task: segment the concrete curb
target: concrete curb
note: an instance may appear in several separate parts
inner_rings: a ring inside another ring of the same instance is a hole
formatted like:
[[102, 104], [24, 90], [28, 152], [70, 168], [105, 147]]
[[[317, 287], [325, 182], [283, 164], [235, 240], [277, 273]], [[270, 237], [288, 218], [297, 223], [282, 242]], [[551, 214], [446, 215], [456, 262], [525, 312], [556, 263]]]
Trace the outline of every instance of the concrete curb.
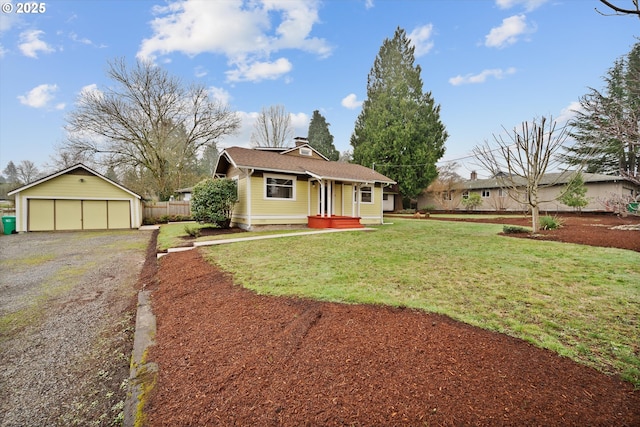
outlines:
[[157, 365], [146, 361], [148, 348], [155, 343], [156, 321], [151, 309], [150, 297], [151, 291], [141, 290], [138, 295], [138, 299], [132, 356], [130, 365], [129, 390], [125, 403], [123, 427], [131, 427], [144, 425], [143, 407], [147, 393], [154, 387], [157, 370]]

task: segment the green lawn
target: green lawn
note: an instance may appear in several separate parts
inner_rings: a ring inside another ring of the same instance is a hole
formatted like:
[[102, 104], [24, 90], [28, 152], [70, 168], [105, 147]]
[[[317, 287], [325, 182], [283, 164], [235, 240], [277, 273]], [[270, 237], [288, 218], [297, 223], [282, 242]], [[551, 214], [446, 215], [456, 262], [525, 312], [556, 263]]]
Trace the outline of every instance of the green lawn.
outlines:
[[[184, 227], [193, 228], [203, 228], [214, 227], [210, 224], [200, 224], [193, 222], [180, 222], [161, 225], [157, 241], [157, 249], [161, 251], [180, 246], [186, 242], [182, 238], [189, 235]], [[202, 236], [192, 240], [196, 242], [222, 240], [229, 239], [278, 234], [283, 234], [299, 232], [309, 230], [303, 229], [287, 229], [285, 230], [269, 230], [246, 232], [234, 235], [224, 234], [209, 236]]]
[[470, 324], [515, 336], [608, 373], [617, 373], [638, 387], [640, 382], [640, 252], [539, 241], [499, 236], [502, 225], [458, 222], [405, 220], [393, 217], [394, 224], [381, 226], [371, 232], [346, 232], [238, 243], [205, 248], [205, 253], [210, 261], [233, 273], [237, 282], [260, 293], [274, 295], [297, 295], [329, 301], [405, 306], [443, 314]]

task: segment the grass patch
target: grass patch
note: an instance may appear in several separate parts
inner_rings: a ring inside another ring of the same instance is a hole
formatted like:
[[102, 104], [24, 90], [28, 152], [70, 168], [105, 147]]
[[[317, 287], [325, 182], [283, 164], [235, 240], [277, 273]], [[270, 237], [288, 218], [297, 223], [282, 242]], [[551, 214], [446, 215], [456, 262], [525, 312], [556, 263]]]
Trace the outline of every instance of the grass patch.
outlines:
[[[178, 247], [184, 243], [183, 238], [190, 236], [190, 233], [185, 229], [186, 225], [177, 223], [178, 224], [171, 224], [161, 225], [157, 240], [157, 247], [158, 251], [163, 251], [174, 247]], [[303, 229], [285, 229], [279, 230], [272, 229], [260, 231], [246, 232], [236, 234], [225, 234], [199, 237], [193, 240], [199, 242], [251, 237], [268, 235], [292, 233], [309, 230]], [[196, 227], [202, 228], [213, 227], [211, 224], [205, 224], [189, 223], [188, 226], [192, 230]]]
[[47, 281], [41, 283], [36, 296], [32, 298], [29, 304], [23, 308], [0, 316], [0, 343], [9, 339], [21, 330], [37, 323], [42, 319], [45, 314], [45, 309], [49, 301], [60, 296], [70, 291], [77, 282], [76, 278], [85, 274], [89, 269], [96, 266], [92, 264], [87, 264], [81, 267], [70, 267], [62, 268]]
[[162, 224], [157, 238], [157, 247], [160, 251], [179, 246], [182, 242], [182, 238], [189, 236], [185, 229], [186, 226], [196, 229], [202, 229], [204, 225], [193, 222], [183, 222], [181, 223]]
[[56, 255], [53, 253], [41, 253], [27, 257], [8, 260], [0, 260], [0, 268], [5, 272], [9, 271], [13, 269], [18, 269], [28, 267], [35, 267], [39, 265], [43, 264], [56, 258]]
[[376, 232], [337, 233], [238, 243], [205, 249], [208, 259], [233, 273], [237, 282], [262, 294], [303, 296], [328, 301], [405, 306], [443, 314], [473, 325], [515, 336], [607, 373], [615, 373], [640, 387], [640, 359], [637, 352], [640, 339], [640, 254], [632, 251], [512, 238], [497, 235], [503, 228], [498, 224], [403, 220], [394, 217], [394, 225], [379, 226]]

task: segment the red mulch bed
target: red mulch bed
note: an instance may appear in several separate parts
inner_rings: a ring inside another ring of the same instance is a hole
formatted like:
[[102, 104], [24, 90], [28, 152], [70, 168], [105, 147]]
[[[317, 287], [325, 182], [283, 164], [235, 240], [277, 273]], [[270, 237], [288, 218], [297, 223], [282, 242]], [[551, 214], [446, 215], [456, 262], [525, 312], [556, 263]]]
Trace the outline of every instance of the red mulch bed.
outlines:
[[[148, 357], [159, 365], [159, 377], [145, 409], [148, 426], [193, 426], [216, 425], [258, 426], [333, 426], [338, 425], [381, 426], [537, 425], [544, 426], [640, 426], [640, 391], [626, 383], [514, 338], [480, 329], [441, 316], [408, 309], [327, 303], [295, 298], [260, 296], [233, 284], [232, 277], [204, 261], [197, 250], [170, 254], [159, 261], [157, 280], [153, 287], [153, 308], [157, 318], [157, 342]], [[602, 216], [588, 221], [587, 216], [566, 220], [564, 229], [543, 233], [541, 238], [567, 240], [572, 231], [577, 242], [586, 243], [589, 235], [594, 244], [640, 250], [640, 231], [623, 231], [612, 241], [600, 235], [614, 232], [601, 224], [628, 220]]]

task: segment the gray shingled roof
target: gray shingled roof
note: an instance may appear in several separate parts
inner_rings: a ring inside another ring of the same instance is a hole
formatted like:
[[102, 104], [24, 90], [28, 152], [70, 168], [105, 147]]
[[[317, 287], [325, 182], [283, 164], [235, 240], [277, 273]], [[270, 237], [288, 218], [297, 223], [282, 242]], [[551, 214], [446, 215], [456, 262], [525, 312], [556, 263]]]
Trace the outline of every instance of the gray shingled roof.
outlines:
[[329, 161], [317, 158], [310, 158], [282, 153], [237, 147], [229, 147], [222, 152], [216, 168], [216, 173], [225, 173], [224, 159], [236, 167], [283, 173], [298, 174], [305, 174], [317, 178], [354, 182], [373, 183], [384, 183], [393, 184], [395, 181], [369, 168], [357, 164]]
[[[479, 189], [499, 188], [503, 186], [498, 178], [489, 178], [487, 179], [468, 180], [460, 183], [458, 187], [470, 190]], [[549, 173], [545, 174], [541, 182], [542, 185], [564, 185], [568, 183], [574, 175], [576, 171], [563, 171], [565, 172]], [[625, 177], [600, 174], [587, 173], [583, 172], [582, 174], [584, 183], [625, 181]], [[524, 186], [526, 182], [523, 178], [518, 178], [514, 180]]]

